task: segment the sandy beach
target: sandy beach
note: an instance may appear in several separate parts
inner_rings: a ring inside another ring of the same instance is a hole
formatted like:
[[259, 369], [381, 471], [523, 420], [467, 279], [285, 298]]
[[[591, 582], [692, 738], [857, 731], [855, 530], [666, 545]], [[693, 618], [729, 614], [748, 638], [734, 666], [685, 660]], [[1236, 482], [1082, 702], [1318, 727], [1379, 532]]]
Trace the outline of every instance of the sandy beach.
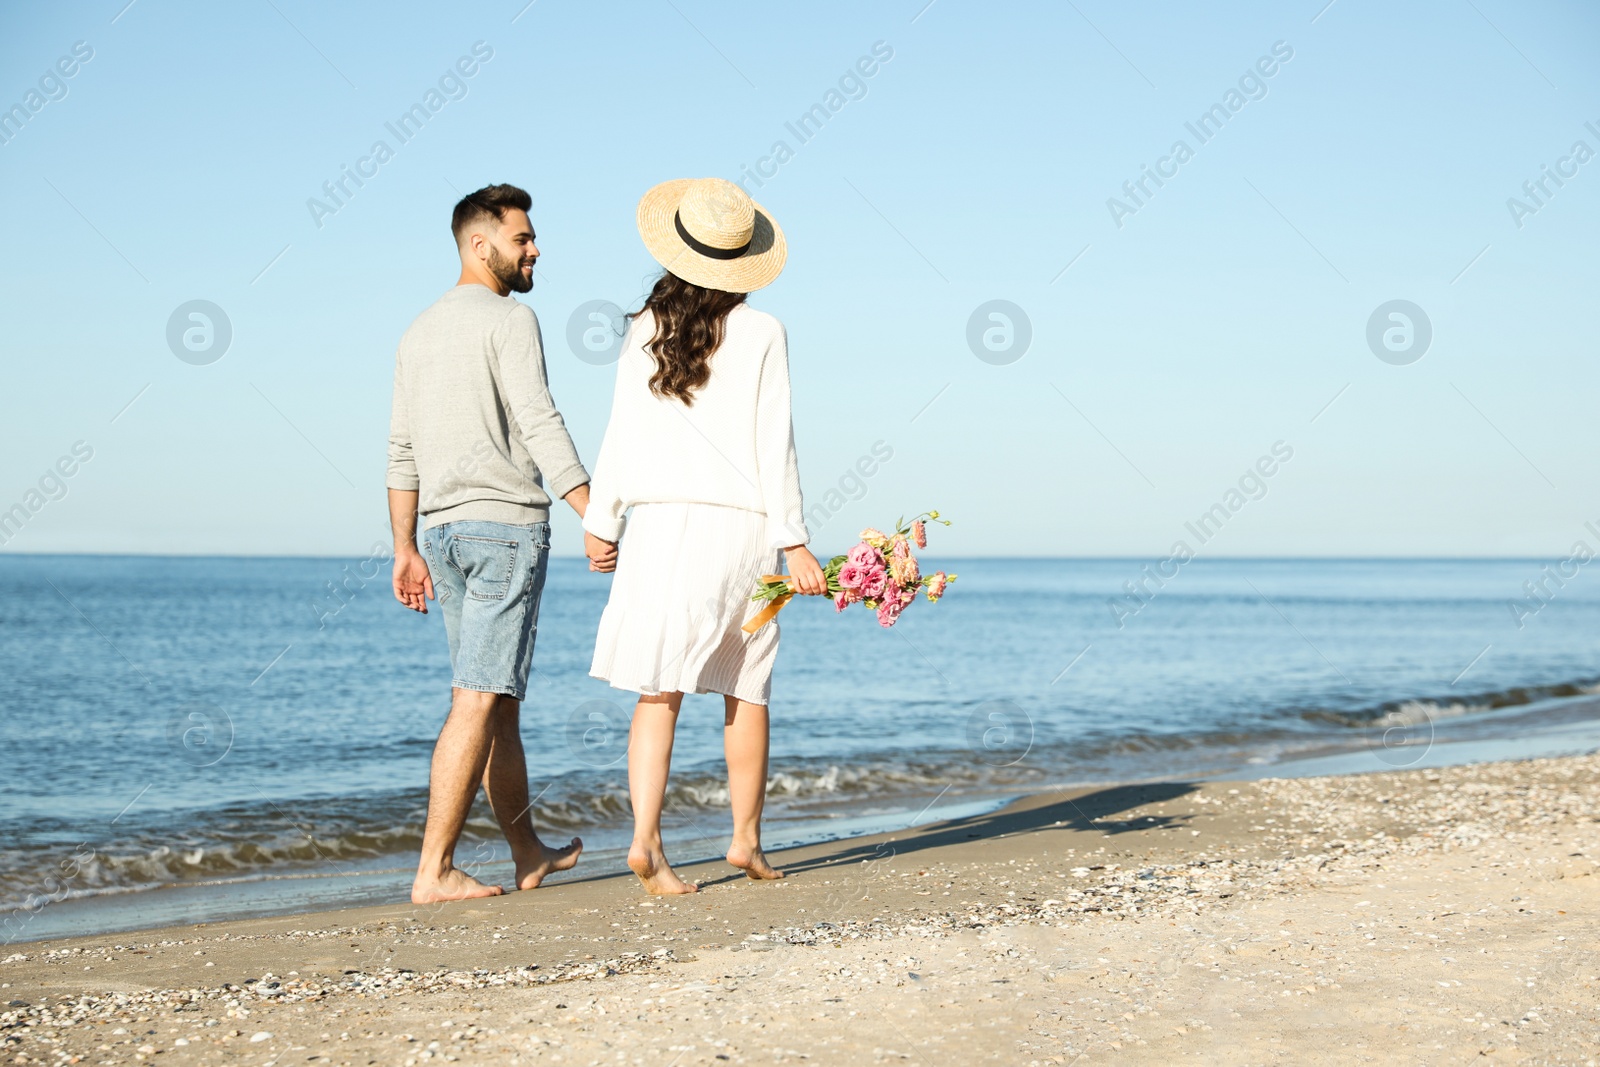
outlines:
[[781, 852], [786, 881], [754, 884], [720, 863], [686, 868], [703, 891], [675, 900], [643, 898], [631, 876], [582, 877], [489, 901], [422, 907], [409, 904], [16, 945], [0, 964], [0, 1061], [20, 1063], [606, 1063], [707, 1064], [804, 1061], [814, 1063], [1460, 1063], [1591, 1064], [1600, 1056], [1600, 755], [1337, 777], [1124, 786], [1027, 797], [992, 815]]

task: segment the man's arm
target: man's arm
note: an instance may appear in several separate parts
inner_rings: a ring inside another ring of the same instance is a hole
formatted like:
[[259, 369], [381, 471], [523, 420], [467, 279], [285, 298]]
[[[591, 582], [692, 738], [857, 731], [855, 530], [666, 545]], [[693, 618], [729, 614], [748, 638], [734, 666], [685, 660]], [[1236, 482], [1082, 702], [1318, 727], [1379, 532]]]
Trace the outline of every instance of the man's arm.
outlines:
[[563, 499], [574, 509], [581, 521], [585, 516], [588, 508], [590, 483], [586, 481], [570, 490]]
[[426, 599], [433, 596], [431, 578], [415, 544], [420, 484], [414, 457], [401, 358], [397, 352], [395, 370], [389, 442], [389, 460], [386, 475], [391, 526], [394, 535], [393, 588], [396, 598], [407, 607], [422, 613], [427, 613]]
[[[527, 451], [542, 474], [551, 497], [573, 501], [572, 493], [590, 480], [574, 448], [563, 419], [550, 394], [537, 318], [528, 306], [519, 304], [509, 313], [494, 337], [502, 395]], [[581, 498], [587, 508], [587, 489]]]
[[[563, 498], [582, 520], [588, 511], [590, 495], [589, 476], [579, 460], [563, 420], [550, 395], [537, 316], [522, 304], [509, 315], [499, 338], [500, 379], [514, 419], [529, 452], [546, 479], [552, 494]], [[617, 547], [593, 540], [586, 532], [586, 553], [590, 558], [590, 570], [614, 571]]]
[[433, 586], [427, 566], [416, 546], [417, 505], [419, 495], [417, 491], [389, 488], [388, 495], [390, 518], [394, 539], [393, 589], [397, 600], [410, 609], [427, 614], [426, 600], [433, 598]]

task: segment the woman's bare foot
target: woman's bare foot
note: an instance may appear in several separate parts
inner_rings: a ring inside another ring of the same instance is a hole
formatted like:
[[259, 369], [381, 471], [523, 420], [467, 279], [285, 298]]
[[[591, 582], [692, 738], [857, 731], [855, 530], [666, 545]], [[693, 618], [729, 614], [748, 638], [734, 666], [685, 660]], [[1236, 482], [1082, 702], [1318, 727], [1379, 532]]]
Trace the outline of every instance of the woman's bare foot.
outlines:
[[786, 877], [783, 872], [771, 866], [760, 846], [748, 847], [734, 844], [729, 850], [726, 857], [729, 864], [744, 870], [751, 880], [772, 880]]
[[657, 849], [650, 849], [635, 843], [630, 849], [627, 866], [639, 877], [645, 888], [651, 895], [672, 895], [698, 892], [698, 886], [685, 882], [675, 874], [667, 863], [664, 854]]
[[530, 890], [539, 886], [545, 876], [553, 872], [573, 868], [583, 848], [580, 838], [574, 837], [569, 845], [560, 849], [552, 849], [541, 846], [537, 852], [524, 856], [516, 857], [516, 883], [519, 890]]
[[481, 883], [458, 869], [450, 868], [440, 875], [427, 877], [419, 873], [413, 885], [412, 903], [421, 904], [503, 895], [503, 890], [500, 886]]

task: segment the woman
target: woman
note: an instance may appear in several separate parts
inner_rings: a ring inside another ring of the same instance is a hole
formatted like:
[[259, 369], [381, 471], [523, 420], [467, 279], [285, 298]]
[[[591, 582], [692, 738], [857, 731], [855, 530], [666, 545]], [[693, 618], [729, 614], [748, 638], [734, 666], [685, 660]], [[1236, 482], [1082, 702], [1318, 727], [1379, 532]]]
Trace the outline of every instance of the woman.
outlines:
[[595, 470], [584, 528], [590, 560], [602, 560], [627, 531], [597, 639], [591, 674], [638, 694], [629, 747], [629, 782], [636, 826], [628, 864], [653, 895], [696, 892], [673, 872], [663, 852], [660, 824], [677, 718], [684, 693], [720, 692], [725, 698], [725, 748], [734, 830], [727, 860], [754, 879], [781, 878], [761, 849], [760, 822], [767, 780], [770, 679], [780, 634], [774, 622], [749, 635], [743, 631], [759, 576], [775, 571], [782, 551], [796, 593], [819, 596], [827, 590], [820, 566], [808, 549], [792, 430], [785, 330], [780, 321], [745, 304], [746, 294], [773, 282], [785, 264], [786, 246], [781, 229], [741, 189], [723, 179], [673, 180], [651, 189], [640, 201], [637, 224], [648, 250], [665, 269], [628, 331], [620, 354], [612, 413]]

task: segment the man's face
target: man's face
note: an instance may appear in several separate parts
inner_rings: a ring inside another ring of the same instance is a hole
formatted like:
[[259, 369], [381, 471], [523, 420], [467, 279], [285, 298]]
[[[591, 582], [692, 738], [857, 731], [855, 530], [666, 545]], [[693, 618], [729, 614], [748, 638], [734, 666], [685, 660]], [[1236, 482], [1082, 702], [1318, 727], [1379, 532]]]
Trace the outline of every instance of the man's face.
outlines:
[[531, 222], [526, 212], [519, 209], [509, 209], [488, 242], [487, 267], [502, 285], [512, 292], [528, 292], [532, 287], [533, 269], [539, 255]]

